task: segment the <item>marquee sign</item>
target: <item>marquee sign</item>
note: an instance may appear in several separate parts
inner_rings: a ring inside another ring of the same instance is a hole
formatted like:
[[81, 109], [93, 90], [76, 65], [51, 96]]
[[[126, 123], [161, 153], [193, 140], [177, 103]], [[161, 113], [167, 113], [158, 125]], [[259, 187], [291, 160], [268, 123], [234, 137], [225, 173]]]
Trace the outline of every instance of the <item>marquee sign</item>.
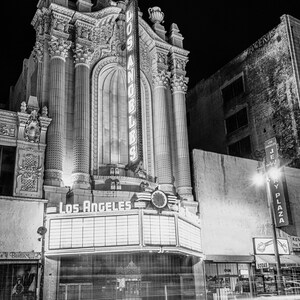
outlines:
[[[288, 215], [282, 180], [281, 178], [269, 178], [270, 191], [273, 201], [274, 216], [275, 220], [276, 227], [281, 227], [289, 225]], [[266, 171], [269, 171], [273, 167], [279, 167], [279, 163], [277, 145], [276, 140], [277, 139], [273, 138], [265, 142], [266, 162]]]
[[143, 160], [142, 149], [142, 139], [141, 108], [140, 78], [139, 45], [138, 22], [138, 6], [136, 0], [131, 0], [127, 6], [126, 15], [126, 39], [127, 37], [126, 45], [127, 61], [126, 65], [127, 69], [127, 86], [128, 108], [129, 150], [129, 167], [135, 171]]
[[107, 202], [93, 203], [90, 201], [86, 200], [85, 202], [84, 200], [82, 205], [78, 204], [68, 204], [64, 205], [63, 202], [60, 202], [59, 207], [59, 213], [64, 214], [77, 213], [82, 212], [86, 213], [95, 212], [119, 211], [130, 210], [131, 208], [131, 202], [129, 201]]

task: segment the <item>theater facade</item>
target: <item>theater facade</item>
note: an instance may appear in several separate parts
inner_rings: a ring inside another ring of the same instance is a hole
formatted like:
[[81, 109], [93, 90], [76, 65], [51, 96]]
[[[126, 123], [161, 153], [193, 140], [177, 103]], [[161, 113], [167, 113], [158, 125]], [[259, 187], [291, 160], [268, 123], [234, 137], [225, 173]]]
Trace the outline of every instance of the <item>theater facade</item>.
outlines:
[[[40, 239], [36, 270], [39, 274], [34, 296], [41, 299], [192, 299], [199, 299], [203, 293], [201, 231], [198, 214], [198, 205], [193, 196], [187, 135], [185, 101], [188, 80], [185, 69], [189, 54], [183, 47], [183, 38], [176, 24], [172, 24], [168, 33], [162, 23], [165, 14], [157, 7], [149, 8], [148, 12], [150, 21], [146, 22], [135, 1], [100, 1], [80, 0], [76, 2], [64, 0], [40, 0], [32, 24], [36, 31], [36, 40], [31, 56], [24, 61], [22, 73], [11, 94], [10, 111], [22, 112], [25, 117], [26, 151], [18, 152], [21, 156], [39, 149], [43, 137], [43, 151], [39, 155], [42, 168], [36, 174], [37, 185], [27, 183], [23, 180], [13, 187], [12, 198], [19, 196], [43, 203], [42, 217], [38, 226]], [[36, 170], [37, 166], [34, 161], [28, 160], [28, 169]], [[24, 137], [24, 130], [16, 138]], [[34, 123], [26, 121], [35, 117]]]

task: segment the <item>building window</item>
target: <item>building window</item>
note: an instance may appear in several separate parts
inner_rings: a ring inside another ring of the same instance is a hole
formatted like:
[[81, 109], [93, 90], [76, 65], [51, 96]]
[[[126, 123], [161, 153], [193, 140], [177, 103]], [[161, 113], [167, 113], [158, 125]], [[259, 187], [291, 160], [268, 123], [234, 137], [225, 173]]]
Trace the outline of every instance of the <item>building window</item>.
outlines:
[[231, 133], [240, 128], [246, 125], [248, 125], [247, 108], [245, 108], [239, 111], [235, 114], [226, 119], [226, 127], [227, 133]]
[[13, 191], [14, 173], [15, 158], [16, 152], [15, 147], [1, 146], [0, 147], [0, 195], [2, 195], [11, 196]]
[[226, 104], [232, 99], [242, 94], [244, 91], [243, 77], [241, 75], [239, 78], [234, 81], [230, 84], [225, 87], [221, 90], [223, 99], [224, 100], [224, 104]]
[[229, 155], [241, 157], [250, 157], [251, 151], [251, 147], [250, 138], [248, 135], [247, 137], [242, 139], [237, 142], [230, 145], [228, 145], [228, 149]]

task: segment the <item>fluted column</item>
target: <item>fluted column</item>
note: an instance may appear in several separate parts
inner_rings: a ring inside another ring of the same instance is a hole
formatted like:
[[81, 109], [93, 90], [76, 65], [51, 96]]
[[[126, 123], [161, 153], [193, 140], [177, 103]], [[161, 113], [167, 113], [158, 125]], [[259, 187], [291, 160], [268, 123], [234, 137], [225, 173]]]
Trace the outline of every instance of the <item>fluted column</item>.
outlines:
[[50, 80], [49, 103], [49, 115], [52, 119], [52, 122], [49, 128], [47, 135], [46, 161], [45, 180], [45, 185], [58, 186], [64, 186], [62, 177], [63, 173], [63, 167], [65, 144], [65, 128], [64, 124], [65, 110], [65, 60], [68, 54], [68, 50], [71, 46], [71, 42], [61, 38], [52, 37], [49, 43], [49, 53], [51, 58], [50, 63]]
[[75, 56], [75, 96], [74, 119], [74, 142], [73, 146], [74, 160], [73, 173], [72, 171], [73, 188], [81, 188], [86, 189], [90, 188], [89, 164], [90, 158], [90, 84], [89, 79], [90, 69], [89, 65], [91, 57], [92, 50], [85, 46], [76, 43]]
[[173, 105], [174, 117], [175, 129], [176, 158], [177, 164], [176, 176], [177, 190], [179, 195], [184, 199], [189, 200], [193, 200], [192, 193], [191, 181], [190, 168], [189, 151], [188, 142], [187, 123], [186, 118], [186, 101], [185, 96], [187, 89], [187, 85], [188, 79], [182, 75], [178, 75], [174, 74], [171, 80], [171, 85]]
[[168, 192], [173, 192], [172, 162], [171, 158], [170, 137], [167, 108], [166, 90], [168, 86], [169, 82], [169, 76], [168, 72], [164, 71], [159, 71], [153, 76], [154, 84], [154, 97], [153, 101], [154, 107], [154, 143], [155, 151], [156, 171], [158, 179], [159, 188], [163, 191]]

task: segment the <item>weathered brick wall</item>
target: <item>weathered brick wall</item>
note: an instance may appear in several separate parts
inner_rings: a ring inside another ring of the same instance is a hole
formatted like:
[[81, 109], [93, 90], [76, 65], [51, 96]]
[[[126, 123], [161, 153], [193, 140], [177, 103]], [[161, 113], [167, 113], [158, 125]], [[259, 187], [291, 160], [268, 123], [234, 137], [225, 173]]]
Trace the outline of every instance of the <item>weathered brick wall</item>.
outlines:
[[[252, 182], [253, 175], [256, 173], [259, 162], [252, 160], [197, 150], [193, 150], [194, 172], [195, 196], [199, 204], [201, 224], [203, 250], [205, 254], [216, 255], [246, 255], [253, 254], [253, 250], [252, 237], [272, 237], [271, 221], [267, 202], [265, 186], [255, 186]], [[292, 212], [292, 219], [293, 225], [284, 227], [278, 232], [280, 237], [288, 237], [288, 235], [300, 235], [300, 221], [298, 217], [300, 213], [300, 170], [295, 168], [285, 168], [285, 174], [290, 205]]]
[[[295, 74], [293, 68], [286, 22], [283, 21], [243, 52], [206, 80], [201, 81], [187, 96], [187, 106], [191, 119], [190, 133], [191, 147], [222, 153], [226, 153], [226, 142], [233, 142], [242, 138], [250, 132], [252, 151], [252, 158], [261, 159], [264, 155], [264, 142], [272, 137], [276, 136], [279, 146], [279, 150], [286, 162], [293, 166], [297, 166], [297, 161], [299, 141], [299, 96], [296, 84]], [[244, 73], [245, 91], [239, 98], [236, 105], [222, 114], [223, 108], [223, 101], [221, 93], [221, 87], [240, 73]], [[248, 116], [249, 120], [248, 131], [238, 130], [226, 138], [224, 117], [234, 113], [240, 109], [243, 105], [248, 107]], [[300, 50], [300, 30], [297, 25], [297, 44]]]

